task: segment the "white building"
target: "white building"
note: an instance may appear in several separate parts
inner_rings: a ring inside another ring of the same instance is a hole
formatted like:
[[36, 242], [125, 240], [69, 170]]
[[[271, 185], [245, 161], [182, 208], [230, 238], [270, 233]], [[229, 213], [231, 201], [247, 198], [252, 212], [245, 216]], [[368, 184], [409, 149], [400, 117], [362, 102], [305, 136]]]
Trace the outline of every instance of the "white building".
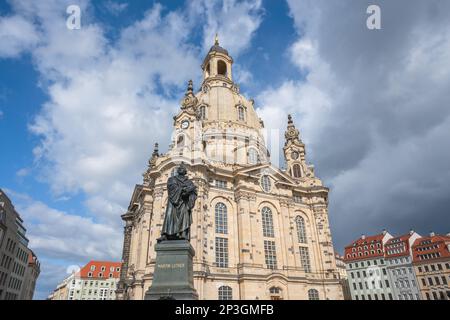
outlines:
[[346, 267], [352, 300], [394, 300], [394, 294], [384, 257], [384, 246], [388, 240], [393, 236], [384, 230], [381, 234], [367, 237], [364, 235], [345, 248], [345, 254], [344, 259]]
[[390, 275], [393, 286], [394, 298], [400, 300], [420, 300], [421, 298], [420, 291], [412, 262], [412, 252], [411, 248], [415, 241], [421, 237], [421, 236], [412, 230], [408, 234], [393, 238], [387, 241], [385, 245], [385, 258], [389, 275]]
[[115, 293], [120, 276], [120, 267], [121, 263], [117, 262], [91, 261], [79, 271], [72, 274], [61, 283], [49, 297], [50, 300], [115, 300]]

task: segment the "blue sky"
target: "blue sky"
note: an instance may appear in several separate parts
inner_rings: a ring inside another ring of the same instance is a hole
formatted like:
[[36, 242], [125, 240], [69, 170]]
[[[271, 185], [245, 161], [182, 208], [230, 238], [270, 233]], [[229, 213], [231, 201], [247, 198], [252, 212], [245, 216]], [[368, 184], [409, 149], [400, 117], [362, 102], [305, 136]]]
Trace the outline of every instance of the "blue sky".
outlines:
[[[255, 99], [258, 112], [270, 130], [278, 130], [282, 139], [286, 124], [286, 115], [291, 112], [307, 146], [307, 160], [316, 166], [316, 172], [330, 188], [330, 218], [335, 245], [338, 250], [362, 233], [374, 233], [386, 228], [393, 233], [406, 233], [411, 227], [424, 234], [430, 231], [447, 233], [449, 228], [450, 155], [447, 147], [450, 125], [448, 105], [450, 77], [450, 23], [444, 13], [450, 10], [450, 5], [437, 0], [423, 1], [375, 1], [382, 9], [382, 30], [371, 31], [366, 28], [366, 9], [373, 1], [341, 1], [337, 4], [322, 0], [274, 1], [245, 0], [139, 1], [55, 1], [8, 0], [0, 2], [0, 128], [2, 152], [0, 162], [0, 187], [6, 191], [25, 220], [31, 245], [43, 263], [36, 298], [43, 299], [65, 275], [68, 265], [83, 265], [90, 259], [120, 259], [122, 227], [120, 217], [126, 207], [134, 185], [139, 182], [154, 143], [158, 141], [163, 151], [168, 147], [171, 131], [171, 118], [177, 111], [188, 80], [193, 79], [197, 88], [201, 79], [200, 64], [218, 31], [221, 44], [229, 50], [235, 61], [234, 76], [246, 96]], [[70, 31], [65, 26], [66, 6], [77, 3], [82, 9], [82, 29]]]

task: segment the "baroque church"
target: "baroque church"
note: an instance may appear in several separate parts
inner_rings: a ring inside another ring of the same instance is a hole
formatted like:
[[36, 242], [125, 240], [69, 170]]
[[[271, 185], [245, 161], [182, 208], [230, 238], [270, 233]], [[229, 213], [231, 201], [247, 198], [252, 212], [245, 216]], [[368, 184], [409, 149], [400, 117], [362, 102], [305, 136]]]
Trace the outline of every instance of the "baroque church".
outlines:
[[315, 175], [313, 166], [307, 164], [305, 147], [290, 115], [285, 136], [284, 154], [287, 170], [273, 166], [262, 132], [264, 124], [255, 111], [254, 101], [242, 96], [232, 74], [233, 60], [228, 51], [220, 46], [218, 37], [202, 63], [203, 79], [200, 91], [195, 92], [190, 80], [179, 113], [174, 117], [172, 141], [166, 154], [160, 154], [156, 145], [141, 184], [136, 185], [127, 211], [122, 217], [125, 224], [121, 276], [117, 292], [117, 299], [142, 300], [151, 284], [156, 256], [154, 248], [160, 235], [167, 203], [167, 179], [175, 173], [179, 164], [184, 163], [188, 170], [188, 175], [197, 187], [198, 197], [193, 213], [193, 223], [191, 227], [191, 244], [195, 250], [194, 263], [194, 284], [200, 299], [213, 300], [270, 300], [341, 300], [343, 295], [336, 264], [328, 216], [328, 190]]

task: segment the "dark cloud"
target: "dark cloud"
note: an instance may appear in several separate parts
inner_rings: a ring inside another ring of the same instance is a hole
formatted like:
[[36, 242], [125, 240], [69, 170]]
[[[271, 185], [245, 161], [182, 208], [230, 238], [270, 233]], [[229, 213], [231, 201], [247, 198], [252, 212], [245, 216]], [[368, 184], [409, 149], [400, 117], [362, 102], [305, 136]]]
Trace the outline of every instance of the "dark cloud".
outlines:
[[[285, 92], [278, 88], [261, 95], [268, 108], [273, 108], [277, 99], [285, 103], [292, 112], [302, 116], [298, 123], [308, 144], [309, 160], [316, 165], [316, 172], [332, 189], [330, 200], [330, 216], [336, 248], [340, 249], [362, 233], [376, 233], [386, 228], [393, 233], [406, 233], [411, 227], [424, 234], [432, 230], [443, 233], [450, 231], [450, 220], [448, 216], [450, 197], [450, 116], [450, 21], [448, 17], [450, 2], [437, 0], [361, 1], [306, 1], [288, 1], [300, 35], [297, 43], [293, 45], [292, 62], [310, 73], [304, 81], [298, 81], [294, 89], [298, 92], [290, 102], [285, 100]], [[371, 31], [366, 28], [366, 9], [371, 4], [380, 5], [382, 14], [382, 30]], [[315, 109], [309, 108], [306, 103], [318, 104]]]

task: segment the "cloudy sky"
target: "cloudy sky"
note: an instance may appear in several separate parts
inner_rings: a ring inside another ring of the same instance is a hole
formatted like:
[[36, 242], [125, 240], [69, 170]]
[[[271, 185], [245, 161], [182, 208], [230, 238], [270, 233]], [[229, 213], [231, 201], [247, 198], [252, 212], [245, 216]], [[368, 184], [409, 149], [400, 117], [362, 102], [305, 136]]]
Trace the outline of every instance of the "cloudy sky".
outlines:
[[[25, 221], [31, 245], [43, 264], [35, 298], [46, 298], [71, 265], [83, 265], [90, 259], [120, 259], [122, 236], [121, 214], [125, 211], [134, 185], [140, 182], [154, 143], [158, 141], [165, 152], [171, 133], [172, 117], [177, 111], [188, 80], [193, 79], [197, 89], [201, 79], [200, 64], [218, 31], [221, 43], [235, 59], [235, 77], [245, 95], [255, 99], [258, 112], [270, 129], [285, 131], [287, 113], [291, 113], [307, 145], [308, 161], [315, 165], [317, 174], [331, 188], [330, 217], [335, 246], [338, 251], [362, 233], [376, 233], [385, 228], [394, 234], [406, 233], [411, 227], [423, 234], [433, 231], [443, 233], [450, 232], [450, 21], [450, 2], [438, 0], [340, 0], [294, 0], [285, 2], [265, 0], [116, 1], [62, 0], [2, 0], [0, 4], [0, 132], [1, 136], [0, 187], [7, 192]], [[371, 4], [380, 5], [382, 30], [370, 30], [366, 27], [367, 7]], [[80, 6], [82, 14], [81, 30], [68, 30], [66, 8], [73, 4]]]

